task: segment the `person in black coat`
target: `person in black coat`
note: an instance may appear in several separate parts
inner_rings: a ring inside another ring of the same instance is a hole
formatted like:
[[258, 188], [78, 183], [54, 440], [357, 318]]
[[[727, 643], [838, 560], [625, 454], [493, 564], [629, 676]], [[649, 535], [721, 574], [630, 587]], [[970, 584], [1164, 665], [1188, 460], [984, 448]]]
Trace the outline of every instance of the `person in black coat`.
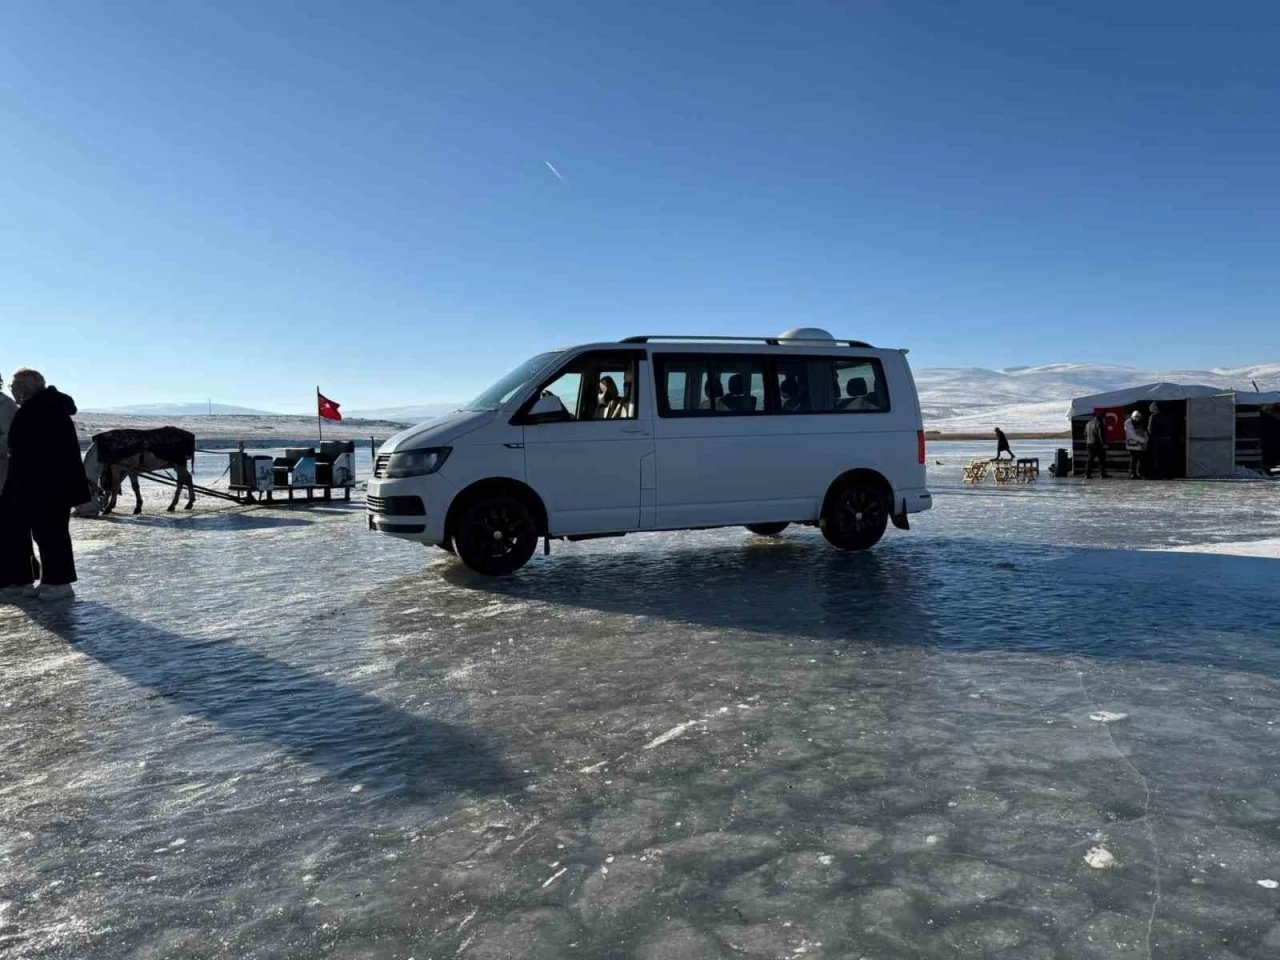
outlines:
[[1173, 457], [1173, 423], [1170, 414], [1163, 412], [1158, 403], [1152, 403], [1148, 422], [1149, 448], [1149, 474], [1151, 478], [1159, 480], [1168, 479], [1171, 473]]
[[1004, 454], [1008, 453], [1011, 462], [1015, 459], [1007, 437], [1003, 431], [998, 427], [994, 430], [998, 448], [995, 460], [1002, 459]]
[[[89, 500], [91, 493], [81, 459], [76, 428], [72, 418], [78, 410], [72, 398], [45, 384], [44, 378], [35, 370], [21, 369], [11, 379], [12, 392], [19, 408], [14, 417], [9, 436], [10, 472], [5, 488], [12, 487], [19, 518], [26, 524], [20, 535], [27, 545], [33, 536], [40, 553], [41, 582], [40, 599], [56, 599], [72, 595], [71, 585], [77, 579], [69, 530], [70, 509]], [[12, 569], [9, 576], [14, 584], [31, 586], [35, 570]], [[15, 557], [9, 563], [20, 564], [23, 558]]]

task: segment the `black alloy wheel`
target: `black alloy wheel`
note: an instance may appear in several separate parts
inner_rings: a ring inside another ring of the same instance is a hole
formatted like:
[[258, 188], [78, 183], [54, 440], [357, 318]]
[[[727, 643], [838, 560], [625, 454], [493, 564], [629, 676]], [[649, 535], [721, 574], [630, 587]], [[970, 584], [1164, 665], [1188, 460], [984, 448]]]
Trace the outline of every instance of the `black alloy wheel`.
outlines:
[[498, 495], [480, 498], [465, 508], [458, 520], [453, 540], [454, 551], [469, 568], [485, 575], [500, 576], [512, 573], [526, 564], [535, 551], [538, 537], [537, 523], [525, 503], [515, 497]]
[[865, 550], [871, 548], [882, 538], [889, 520], [888, 498], [878, 486], [855, 480], [843, 484], [829, 495], [819, 524], [824, 536], [832, 545], [844, 550]]

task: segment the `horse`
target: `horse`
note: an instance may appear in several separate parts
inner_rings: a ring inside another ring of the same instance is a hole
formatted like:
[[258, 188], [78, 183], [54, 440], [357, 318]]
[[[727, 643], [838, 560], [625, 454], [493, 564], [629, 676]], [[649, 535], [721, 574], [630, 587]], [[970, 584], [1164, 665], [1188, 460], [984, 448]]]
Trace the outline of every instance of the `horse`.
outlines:
[[195, 500], [193, 479], [186, 462], [194, 459], [194, 434], [172, 427], [165, 427], [152, 430], [114, 430], [95, 435], [84, 457], [84, 468], [93, 495], [90, 502], [103, 516], [111, 513], [115, 508], [123, 477], [128, 476], [135, 495], [134, 515], [141, 514], [143, 502], [138, 481], [138, 473], [174, 469], [176, 476], [175, 493], [166, 511], [174, 512], [184, 486], [189, 490], [185, 510], [192, 510]]

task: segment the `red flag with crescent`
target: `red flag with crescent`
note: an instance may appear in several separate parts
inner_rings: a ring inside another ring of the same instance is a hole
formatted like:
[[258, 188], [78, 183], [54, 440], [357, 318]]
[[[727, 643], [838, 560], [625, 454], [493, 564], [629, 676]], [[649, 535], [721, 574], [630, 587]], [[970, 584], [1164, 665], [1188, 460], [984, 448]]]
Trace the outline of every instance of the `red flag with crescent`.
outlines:
[[339, 421], [343, 419], [339, 409], [340, 405], [321, 394], [317, 392], [318, 402], [318, 410], [319, 416], [326, 420]]

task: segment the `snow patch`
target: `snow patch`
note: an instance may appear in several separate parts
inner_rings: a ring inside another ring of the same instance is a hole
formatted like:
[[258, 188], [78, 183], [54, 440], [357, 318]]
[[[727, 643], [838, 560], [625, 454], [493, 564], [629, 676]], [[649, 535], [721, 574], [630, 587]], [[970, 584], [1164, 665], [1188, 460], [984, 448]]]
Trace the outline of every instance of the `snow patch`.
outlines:
[[643, 748], [645, 750], [651, 750], [668, 742], [683, 734], [687, 730], [695, 726], [701, 725], [705, 725], [706, 720], [691, 720], [677, 725], [646, 744]]
[[1107, 711], [1101, 711], [1090, 714], [1090, 719], [1096, 722], [1107, 724], [1126, 719], [1129, 714]]
[[1084, 857], [1085, 862], [1092, 868], [1097, 869], [1107, 869], [1115, 867], [1117, 863], [1116, 859], [1112, 853], [1103, 846], [1094, 847], [1087, 851]]
[[1276, 559], [1280, 559], [1280, 538], [1258, 540], [1184, 545], [1165, 548], [1157, 552], [1189, 553]]

